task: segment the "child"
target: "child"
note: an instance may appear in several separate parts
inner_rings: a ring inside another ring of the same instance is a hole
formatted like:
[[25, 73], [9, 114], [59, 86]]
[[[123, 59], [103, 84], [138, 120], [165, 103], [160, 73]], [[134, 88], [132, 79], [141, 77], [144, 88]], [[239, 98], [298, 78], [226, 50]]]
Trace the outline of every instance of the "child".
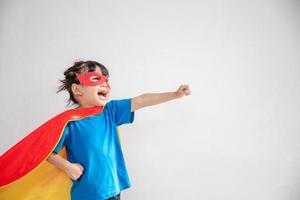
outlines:
[[[70, 97], [68, 102], [79, 106], [71, 112], [82, 112], [97, 109], [97, 113], [78, 120], [68, 121], [58, 142], [50, 156], [48, 156], [47, 161], [65, 172], [72, 181], [71, 196], [71, 200], [93, 200], [120, 199], [120, 192], [125, 189], [130, 187], [130, 183], [126, 168], [118, 135], [117, 127], [123, 124], [132, 123], [134, 119], [134, 111], [144, 107], [158, 104], [182, 97], [190, 94], [189, 86], [185, 85], [181, 85], [176, 92], [158, 93], [147, 93], [130, 99], [114, 100], [108, 102], [110, 93], [110, 88], [108, 79], [109, 73], [106, 67], [99, 63], [94, 61], [79, 61], [64, 72], [65, 79], [61, 80], [62, 84], [59, 88], [58, 92], [65, 90], [69, 92]], [[64, 146], [66, 147], [67, 159], [65, 159], [58, 154]], [[0, 161], [4, 164], [6, 155]], [[18, 153], [10, 153], [15, 155]], [[8, 169], [5, 176], [9, 171]], [[12, 179], [7, 182], [11, 182]]]

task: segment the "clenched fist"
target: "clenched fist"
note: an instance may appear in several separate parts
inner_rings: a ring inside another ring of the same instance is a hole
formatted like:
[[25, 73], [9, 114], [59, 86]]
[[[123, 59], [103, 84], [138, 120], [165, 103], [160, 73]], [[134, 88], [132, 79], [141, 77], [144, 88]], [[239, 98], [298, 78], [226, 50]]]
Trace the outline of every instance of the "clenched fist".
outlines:
[[79, 179], [81, 176], [84, 170], [84, 168], [78, 163], [70, 163], [65, 169], [65, 171], [70, 178], [75, 181]]
[[179, 99], [180, 98], [184, 96], [187, 96], [191, 94], [191, 90], [190, 90], [188, 85], [182, 85], [177, 89], [176, 94], [176, 95]]

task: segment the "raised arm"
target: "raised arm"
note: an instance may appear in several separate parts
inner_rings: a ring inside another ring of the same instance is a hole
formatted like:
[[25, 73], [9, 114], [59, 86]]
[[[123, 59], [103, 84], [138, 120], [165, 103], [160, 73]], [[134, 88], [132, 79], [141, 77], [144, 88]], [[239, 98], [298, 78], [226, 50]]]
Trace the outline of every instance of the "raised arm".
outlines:
[[146, 93], [136, 97], [132, 98], [131, 109], [132, 112], [142, 108], [145, 107], [155, 105], [169, 101], [175, 99], [180, 98], [184, 96], [190, 95], [191, 92], [188, 85], [181, 85], [175, 92], [155, 93]]

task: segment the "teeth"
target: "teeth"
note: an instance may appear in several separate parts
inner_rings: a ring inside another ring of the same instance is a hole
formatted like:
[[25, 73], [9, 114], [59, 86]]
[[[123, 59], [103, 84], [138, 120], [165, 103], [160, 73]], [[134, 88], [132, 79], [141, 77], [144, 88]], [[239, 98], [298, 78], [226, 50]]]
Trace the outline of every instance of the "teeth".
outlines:
[[100, 89], [98, 92], [98, 95], [101, 100], [106, 100], [106, 92], [103, 88], [103, 90]]
[[99, 95], [101, 99], [105, 100], [106, 99], [105, 96], [101, 95]]

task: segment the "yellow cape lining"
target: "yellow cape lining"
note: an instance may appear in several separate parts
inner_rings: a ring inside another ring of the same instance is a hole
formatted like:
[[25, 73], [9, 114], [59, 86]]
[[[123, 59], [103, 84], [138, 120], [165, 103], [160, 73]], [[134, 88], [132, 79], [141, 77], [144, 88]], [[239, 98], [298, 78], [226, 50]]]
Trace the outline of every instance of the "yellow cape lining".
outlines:
[[[45, 158], [38, 166], [29, 173], [24, 176], [16, 181], [10, 184], [0, 188], [0, 199], [3, 200], [70, 200], [70, 191], [72, 184], [72, 182], [65, 172], [61, 170], [55, 166], [49, 163]], [[62, 134], [68, 122], [77, 120], [69, 120], [65, 125], [61, 132], [60, 137], [56, 144], [51, 151], [48, 156], [50, 155], [58, 143], [62, 136]], [[66, 159], [66, 151], [64, 147], [59, 153], [59, 155]], [[121, 135], [118, 127], [117, 130], [120, 142], [121, 144]]]

